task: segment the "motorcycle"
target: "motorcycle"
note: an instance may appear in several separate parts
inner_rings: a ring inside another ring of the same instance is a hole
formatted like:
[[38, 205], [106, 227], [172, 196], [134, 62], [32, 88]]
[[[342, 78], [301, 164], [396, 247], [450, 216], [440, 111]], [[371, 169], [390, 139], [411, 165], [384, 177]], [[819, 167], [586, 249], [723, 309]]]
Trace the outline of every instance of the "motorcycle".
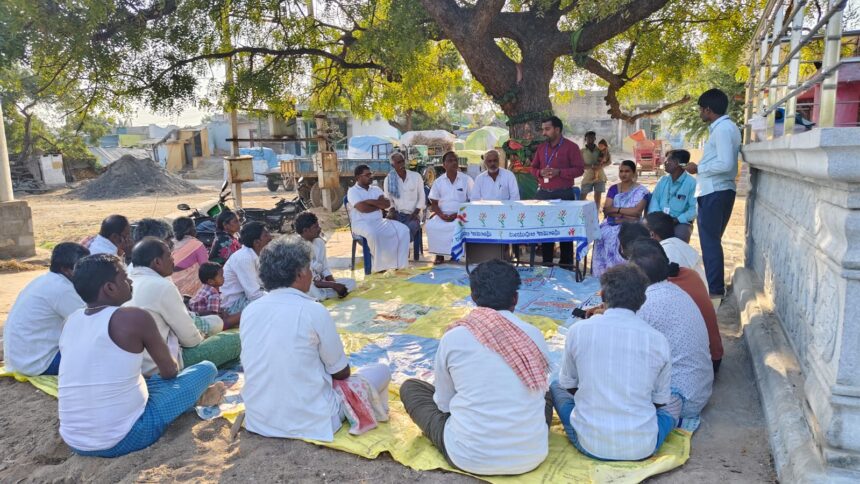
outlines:
[[223, 211], [232, 211], [226, 202], [232, 199], [230, 190], [228, 190], [229, 182], [225, 180], [221, 187], [218, 199], [199, 208], [192, 209], [188, 204], [182, 203], [176, 206], [181, 211], [191, 211], [190, 218], [192, 219], [197, 230], [197, 237], [207, 248], [211, 247], [214, 240], [216, 227], [215, 220]]
[[309, 207], [301, 196], [297, 196], [289, 201], [281, 197], [273, 209], [261, 209], [253, 208], [241, 209], [238, 211], [245, 221], [256, 221], [263, 222], [271, 233], [277, 232], [282, 234], [294, 232], [294, 222], [299, 213], [306, 211]]

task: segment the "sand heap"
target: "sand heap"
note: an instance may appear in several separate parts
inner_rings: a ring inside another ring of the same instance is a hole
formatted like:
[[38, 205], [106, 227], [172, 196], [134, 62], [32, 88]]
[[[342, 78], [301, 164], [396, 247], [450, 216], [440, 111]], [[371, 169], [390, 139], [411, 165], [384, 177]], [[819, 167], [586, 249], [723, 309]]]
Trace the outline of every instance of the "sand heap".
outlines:
[[167, 195], [178, 195], [200, 191], [196, 186], [168, 172], [157, 163], [150, 158], [140, 159], [130, 155], [125, 155], [110, 165], [104, 173], [96, 179], [71, 192], [71, 196], [84, 200], [117, 199], [128, 197], [154, 194]]

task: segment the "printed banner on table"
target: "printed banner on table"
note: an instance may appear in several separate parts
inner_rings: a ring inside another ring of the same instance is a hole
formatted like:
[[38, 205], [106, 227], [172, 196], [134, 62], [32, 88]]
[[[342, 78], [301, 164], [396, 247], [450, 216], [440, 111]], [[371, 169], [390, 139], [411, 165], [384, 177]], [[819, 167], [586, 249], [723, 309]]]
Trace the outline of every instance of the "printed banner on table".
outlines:
[[577, 242], [577, 256], [582, 257], [587, 251], [589, 242], [598, 238], [600, 234], [596, 207], [594, 203], [589, 201], [561, 201], [528, 200], [511, 202], [491, 201], [474, 202], [463, 205], [459, 210], [452, 251], [452, 257], [459, 260], [463, 257], [463, 243], [490, 243], [507, 244], [557, 242]]

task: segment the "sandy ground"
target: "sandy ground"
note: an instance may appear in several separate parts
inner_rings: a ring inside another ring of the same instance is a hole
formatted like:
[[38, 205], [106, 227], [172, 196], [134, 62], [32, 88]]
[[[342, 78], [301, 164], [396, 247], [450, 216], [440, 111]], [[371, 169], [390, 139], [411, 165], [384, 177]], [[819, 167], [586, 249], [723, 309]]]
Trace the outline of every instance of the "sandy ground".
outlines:
[[[156, 445], [131, 455], [109, 460], [74, 456], [58, 436], [56, 400], [28, 385], [0, 378], [0, 448], [4, 449], [0, 470], [0, 482], [37, 481], [162, 481], [189, 480], [211, 482], [218, 481], [365, 482], [466, 482], [474, 479], [445, 472], [415, 472], [384, 455], [373, 461], [298, 441], [264, 438], [242, 431], [234, 442], [229, 440], [229, 425], [222, 419], [205, 423], [189, 412], [176, 421]], [[662, 482], [775, 482], [766, 431], [747, 349], [739, 337], [737, 309], [728, 301], [718, 310], [725, 349], [723, 365], [715, 384], [712, 400], [704, 412], [702, 428], [693, 437], [691, 459], [682, 467], [652, 480]], [[198, 204], [214, 197], [214, 190], [184, 197], [144, 197], [121, 201], [72, 201], [57, 193], [26, 197], [33, 211], [37, 242], [45, 248], [64, 240], [77, 240], [95, 231], [104, 215], [119, 212], [134, 218], [166, 215], [175, 211], [176, 203]], [[727, 252], [727, 277], [736, 263], [742, 263], [745, 199], [739, 198], [724, 242]], [[342, 215], [324, 217], [324, 228], [329, 235], [329, 254], [339, 267], [348, 267], [350, 238], [348, 232], [334, 230], [342, 221]], [[39, 272], [0, 274], [0, 317], [5, 318], [17, 292]], [[246, 206], [272, 206], [271, 195], [264, 188], [246, 190]], [[647, 175], [640, 181], [652, 187], [657, 178]]]

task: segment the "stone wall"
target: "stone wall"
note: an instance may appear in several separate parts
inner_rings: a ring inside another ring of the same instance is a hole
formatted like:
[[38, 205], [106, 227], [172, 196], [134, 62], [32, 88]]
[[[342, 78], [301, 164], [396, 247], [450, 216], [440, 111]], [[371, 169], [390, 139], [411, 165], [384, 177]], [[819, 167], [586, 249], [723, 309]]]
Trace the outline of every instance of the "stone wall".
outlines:
[[26, 201], [14, 201], [10, 202], [0, 202], [0, 258], [30, 257], [35, 255], [35, 245], [31, 211]]
[[785, 138], [746, 145], [743, 149], [744, 160], [749, 166], [751, 188], [747, 204], [746, 266], [754, 270], [764, 282], [764, 290], [802, 367], [805, 395], [811, 411], [810, 424], [826, 463], [833, 467], [860, 470], [860, 402], [860, 128], [819, 129]]

